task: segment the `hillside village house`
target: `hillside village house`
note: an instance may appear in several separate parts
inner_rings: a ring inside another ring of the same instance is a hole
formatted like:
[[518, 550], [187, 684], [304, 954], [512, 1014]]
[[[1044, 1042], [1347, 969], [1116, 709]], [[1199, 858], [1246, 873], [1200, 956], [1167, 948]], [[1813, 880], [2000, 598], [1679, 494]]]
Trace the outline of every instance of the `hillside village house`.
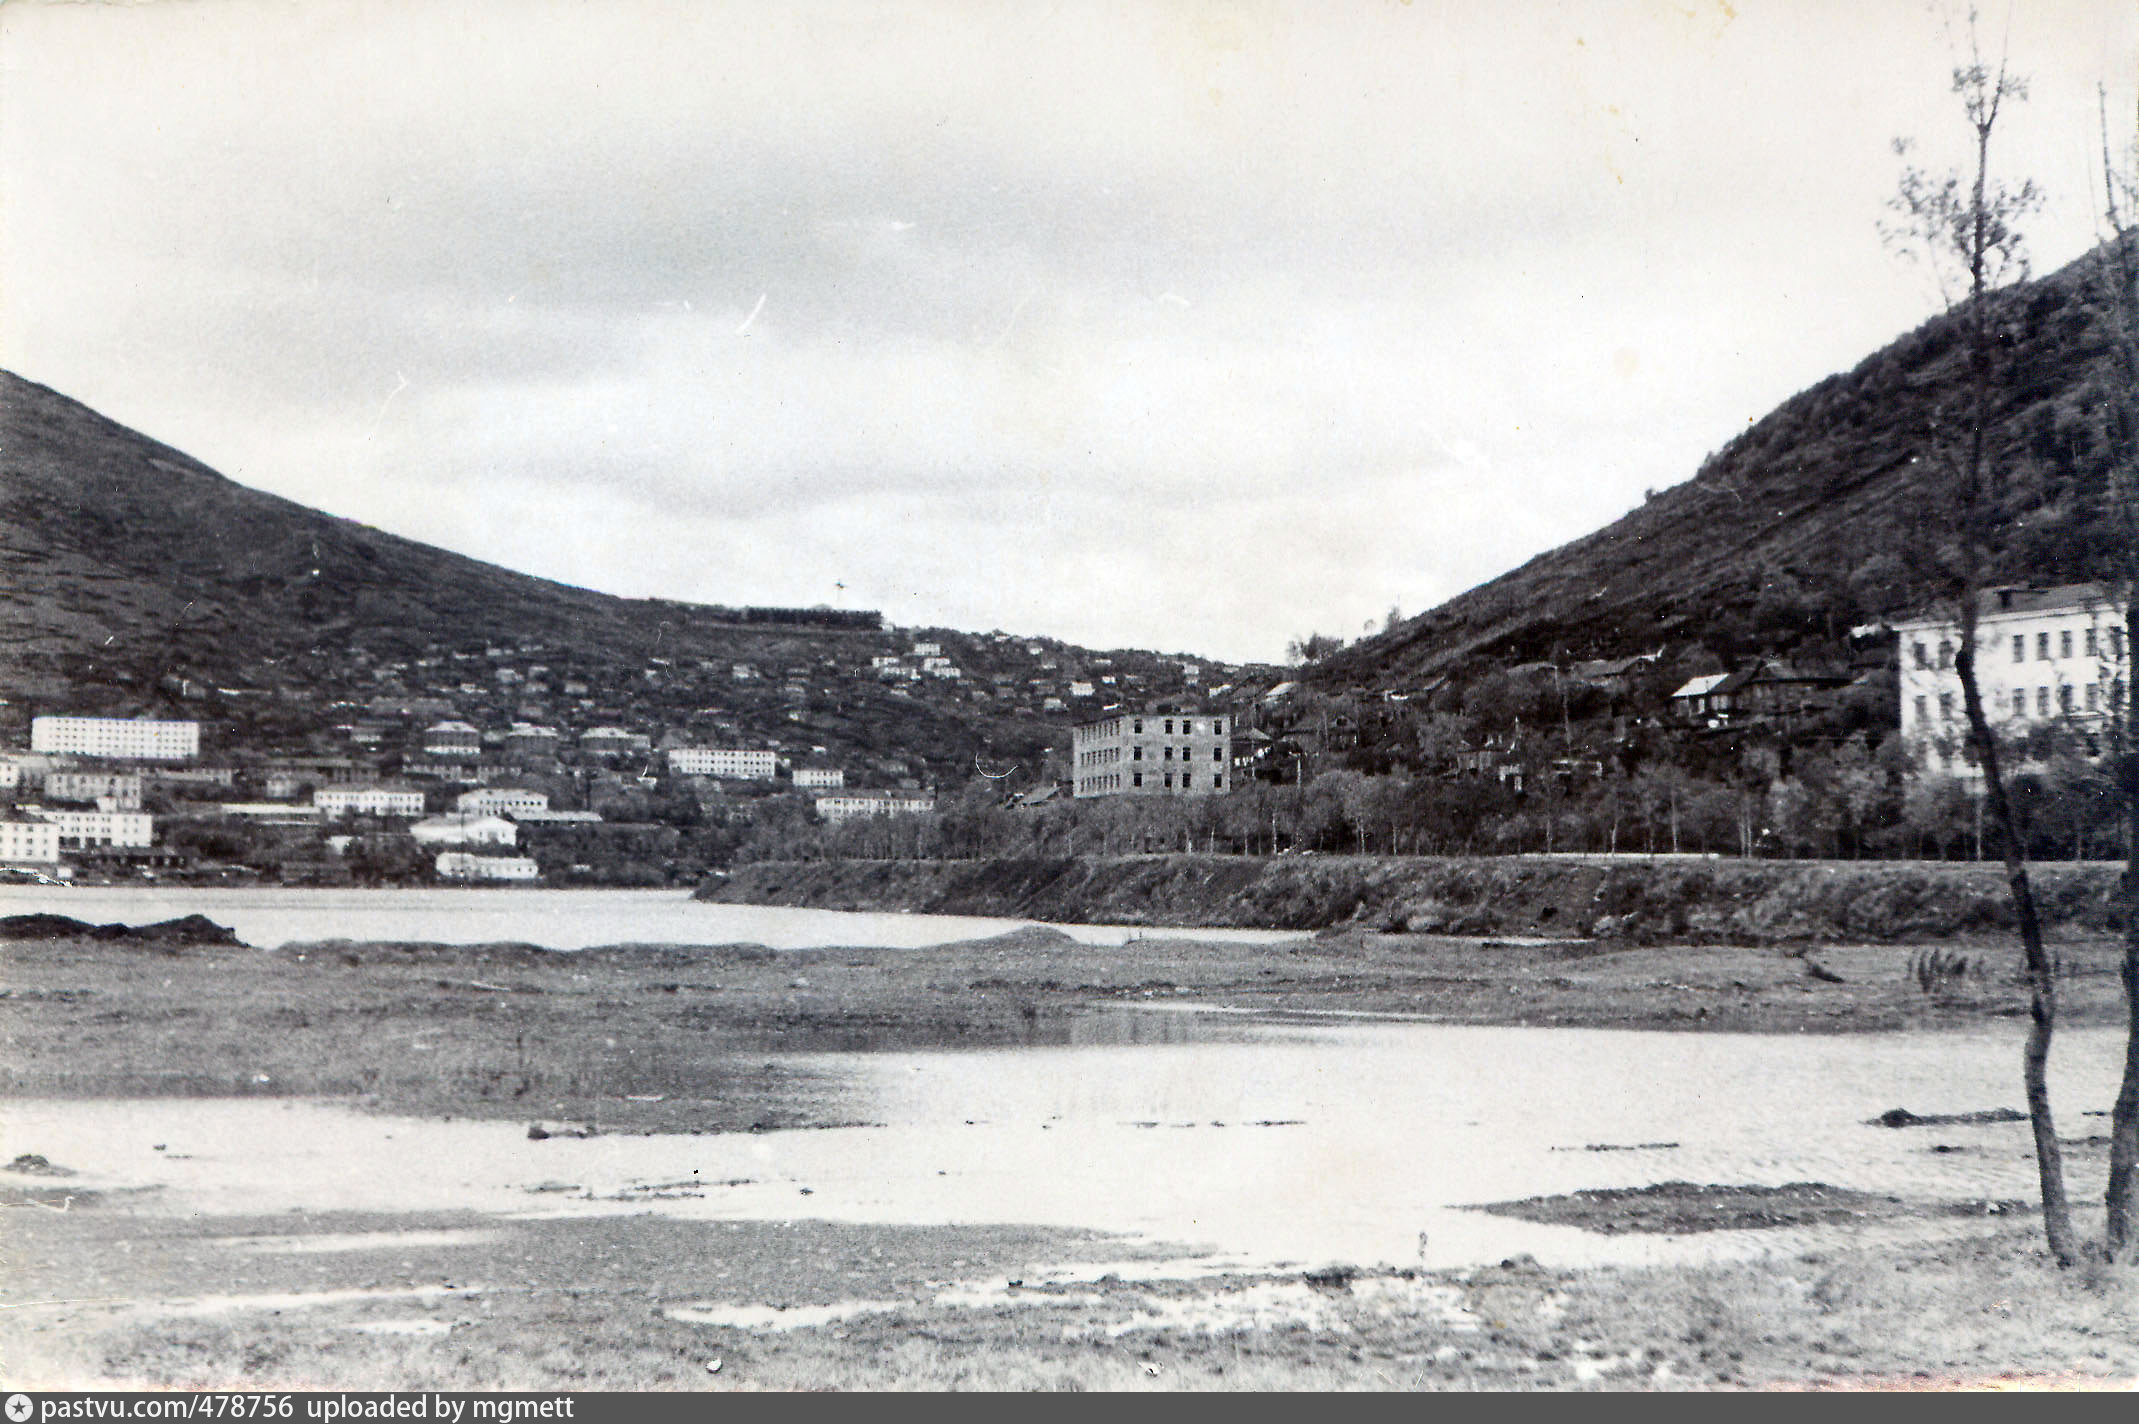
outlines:
[[529, 882], [539, 878], [540, 871], [536, 862], [526, 857], [481, 855], [465, 851], [445, 851], [438, 855], [434, 863], [435, 872], [443, 880]]
[[409, 835], [420, 844], [451, 845], [478, 845], [511, 847], [517, 844], [517, 829], [513, 822], [496, 815], [474, 814], [453, 814], [433, 817], [415, 822], [409, 828]]
[[199, 754], [199, 723], [191, 721], [166, 721], [65, 716], [35, 716], [31, 723], [31, 748], [32, 752], [144, 760], [189, 760]]
[[1854, 680], [1849, 672], [1775, 659], [1762, 659], [1728, 673], [1709, 674], [1691, 679], [1671, 694], [1670, 705], [1675, 718], [1712, 728], [1748, 722], [1785, 722], [1822, 713], [1833, 708], [1838, 692]]
[[56, 827], [61, 845], [144, 848], [153, 842], [153, 820], [149, 814], [137, 811], [83, 810], [26, 806], [23, 811]]
[[651, 737], [642, 733], [635, 733], [613, 726], [593, 727], [581, 735], [579, 746], [582, 753], [591, 756], [645, 755], [651, 751]]
[[[1978, 595], [1976, 671], [1986, 717], [2005, 737], [2016, 737], [2041, 727], [2064, 725], [2091, 738], [2126, 695], [2126, 652], [2122, 613], [2099, 583], [2040, 588], [2007, 587], [1984, 590]], [[1955, 656], [1961, 635], [1958, 615], [1933, 612], [1893, 623], [1899, 645], [1900, 734], [1920, 768], [1970, 778], [1978, 775], [1966, 753], [1967, 726]]]
[[41, 818], [26, 816], [0, 816], [0, 865], [55, 865], [60, 857], [60, 831], [57, 825]]
[[315, 791], [313, 804], [323, 814], [333, 816], [365, 815], [387, 817], [420, 817], [424, 810], [424, 794], [418, 790], [382, 787], [348, 787], [344, 788], [323, 788]]
[[112, 803], [107, 809], [126, 811], [139, 810], [142, 804], [142, 779], [139, 774], [71, 771], [52, 771], [45, 774], [43, 785], [44, 794], [50, 799], [77, 802]]
[[481, 750], [481, 735], [477, 728], [467, 722], [455, 720], [444, 720], [425, 728], [422, 740], [423, 750], [430, 755], [440, 757], [463, 757], [478, 754]]
[[821, 819], [834, 823], [863, 816], [923, 814], [935, 811], [936, 801], [933, 793], [915, 791], [851, 790], [840, 794], [819, 796], [815, 800], [815, 809]]
[[504, 816], [547, 812], [550, 806], [548, 793], [519, 788], [501, 787], [482, 787], [462, 793], [456, 798], [456, 810], [464, 814]]
[[842, 768], [817, 766], [797, 766], [792, 773], [793, 784], [799, 789], [834, 789], [844, 787], [844, 772]]
[[1073, 728], [1072, 763], [1075, 798], [1118, 795], [1199, 795], [1225, 792], [1229, 783], [1230, 749], [1229, 718], [1223, 714], [1187, 713], [1160, 708], [1139, 712], [1121, 712]]

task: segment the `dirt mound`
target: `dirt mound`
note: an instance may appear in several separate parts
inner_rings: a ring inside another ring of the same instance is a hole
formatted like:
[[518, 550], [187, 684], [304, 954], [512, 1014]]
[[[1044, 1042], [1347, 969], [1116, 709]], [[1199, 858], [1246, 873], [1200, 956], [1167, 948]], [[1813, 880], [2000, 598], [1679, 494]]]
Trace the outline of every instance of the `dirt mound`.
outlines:
[[1673, 1181], [1637, 1188], [1583, 1190], [1568, 1194], [1478, 1205], [1470, 1209], [1547, 1224], [1570, 1225], [1601, 1234], [1648, 1234], [1681, 1235], [1712, 1231], [1847, 1224], [1898, 1218], [2000, 1215], [2027, 1210], [2027, 1204], [2019, 1201], [1924, 1202], [1810, 1182], [1791, 1183], [1780, 1187], [1700, 1184]]
[[45, 941], [87, 939], [103, 942], [126, 942], [162, 946], [242, 946], [234, 931], [197, 914], [141, 926], [118, 923], [95, 925], [56, 914], [40, 913], [0, 917], [0, 939]]

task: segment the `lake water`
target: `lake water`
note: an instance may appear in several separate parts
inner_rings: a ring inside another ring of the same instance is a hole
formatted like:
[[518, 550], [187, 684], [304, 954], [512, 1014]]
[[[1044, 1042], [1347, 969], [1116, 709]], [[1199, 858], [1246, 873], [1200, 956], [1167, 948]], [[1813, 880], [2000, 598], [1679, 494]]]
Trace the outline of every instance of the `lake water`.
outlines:
[[[1140, 1272], [1473, 1264], [1527, 1251], [1552, 1264], [1667, 1261], [1801, 1249], [1813, 1243], [1975, 1228], [1963, 1223], [1617, 1238], [1457, 1209], [1464, 1204], [1672, 1180], [1777, 1186], [1803, 1180], [1940, 1202], [2032, 1196], [2025, 1123], [1889, 1130], [1864, 1121], [1896, 1105], [1921, 1113], [1967, 1112], [2019, 1103], [2020, 1026], [1935, 1034], [1770, 1036], [1442, 1026], [1403, 1022], [1273, 1025], [1202, 1015], [1113, 1008], [1109, 1014], [1163, 1018], [1155, 1035], [1096, 1022], [1088, 1042], [1048, 1048], [810, 1055], [794, 1060], [830, 1077], [862, 1128], [725, 1135], [527, 1139], [524, 1123], [393, 1119], [330, 1103], [273, 1099], [0, 1104], [0, 1161], [30, 1151], [77, 1170], [80, 1187], [154, 1187], [126, 1209], [178, 1213], [465, 1209], [502, 1217], [648, 1212], [704, 1220], [813, 1218], [865, 1223], [1015, 1223], [1099, 1229], [1176, 1258], [1122, 1267]], [[2097, 1133], [2115, 1091], [2120, 1046], [2113, 1030], [2060, 1033], [2052, 1070], [2065, 1134]]]
[[[835, 946], [918, 947], [995, 935], [1037, 922], [1019, 919], [838, 911], [701, 903], [680, 890], [149, 888], [0, 886], [0, 914], [53, 913], [88, 922], [143, 924], [197, 913], [233, 929], [244, 943], [260, 948], [332, 939], [452, 943], [515, 941], [565, 950], [624, 943], [722, 944], [748, 943], [783, 949]], [[1055, 925], [1083, 943], [1120, 944], [1130, 939], [1185, 932], [1121, 926]], [[1199, 928], [1200, 939], [1256, 943], [1299, 938], [1296, 932]]]

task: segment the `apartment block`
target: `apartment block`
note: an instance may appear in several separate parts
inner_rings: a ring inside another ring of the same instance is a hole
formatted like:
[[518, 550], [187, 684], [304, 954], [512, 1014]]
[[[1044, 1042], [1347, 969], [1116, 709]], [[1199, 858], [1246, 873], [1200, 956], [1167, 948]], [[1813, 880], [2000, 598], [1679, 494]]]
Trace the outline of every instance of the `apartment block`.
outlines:
[[323, 814], [333, 816], [363, 815], [389, 817], [417, 817], [424, 813], [424, 796], [421, 791], [386, 787], [348, 787], [344, 788], [323, 788], [315, 791], [313, 804]]
[[671, 748], [667, 754], [669, 767], [672, 773], [680, 775], [723, 777], [736, 779], [775, 780], [777, 770], [777, 756], [772, 750], [725, 748]]
[[1116, 795], [1201, 795], [1222, 793], [1228, 790], [1231, 718], [1224, 714], [1161, 709], [1118, 713], [1074, 727], [1072, 737], [1073, 794], [1079, 799]]
[[814, 803], [817, 814], [827, 822], [839, 822], [858, 817], [927, 813], [935, 811], [936, 801], [933, 793], [913, 791], [851, 790], [840, 794], [817, 796]]
[[10, 817], [0, 817], [0, 864], [17, 865], [56, 864], [60, 857], [59, 827], [50, 821], [33, 817]]
[[39, 716], [32, 718], [31, 745], [32, 752], [142, 760], [186, 761], [199, 754], [199, 722], [60, 716]]
[[[2005, 736], [2018, 737], [2035, 728], [2061, 724], [2087, 735], [2098, 730], [2126, 696], [2127, 660], [2122, 612], [2098, 583], [2045, 588], [1993, 588], [1978, 594], [1975, 654], [1976, 677], [1988, 721]], [[1921, 768], [1964, 776], [1975, 775], [1965, 755], [1967, 727], [1956, 660], [1961, 638], [1959, 615], [1940, 611], [1897, 622], [1901, 735]]]

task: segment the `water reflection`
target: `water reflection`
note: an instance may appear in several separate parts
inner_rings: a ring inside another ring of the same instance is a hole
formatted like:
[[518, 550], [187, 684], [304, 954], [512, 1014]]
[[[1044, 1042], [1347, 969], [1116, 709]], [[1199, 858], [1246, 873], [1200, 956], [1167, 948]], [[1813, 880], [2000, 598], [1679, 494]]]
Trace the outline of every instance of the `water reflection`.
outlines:
[[[1464, 1265], [1527, 1251], [1550, 1263], [1670, 1261], [1783, 1249], [1886, 1232], [1965, 1231], [1950, 1222], [1796, 1232], [1719, 1232], [1692, 1238], [1607, 1237], [1460, 1209], [1468, 1204], [1670, 1180], [1775, 1186], [1806, 1180], [1930, 1201], [2029, 1196], [2032, 1182], [2025, 1123], [1892, 1130], [1866, 1121], [1897, 1105], [1922, 1113], [1976, 1111], [2016, 1099], [2017, 1026], [1961, 1033], [1762, 1037], [1382, 1023], [1311, 1027], [1115, 1006], [1034, 1021], [1032, 1046], [977, 1050], [808, 1054], [778, 1060], [822, 1077], [855, 1128], [726, 1134], [529, 1139], [523, 1123], [412, 1120], [296, 1101], [17, 1102], [0, 1107], [0, 1159], [35, 1152], [77, 1171], [80, 1189], [146, 1189], [128, 1209], [178, 1213], [468, 1210], [505, 1216], [656, 1212], [685, 1218], [1074, 1226], [1192, 1250], [1197, 1267]], [[2114, 1098], [2121, 1046], [2113, 1030], [2061, 1033], [2052, 1072], [2058, 1110], [2072, 1123]], [[651, 1190], [683, 1181], [705, 1185], [688, 1193]]]
[[[846, 945], [913, 948], [1001, 934], [1036, 922], [1025, 919], [835, 911], [695, 902], [685, 890], [143, 888], [0, 886], [0, 915], [51, 913], [89, 922], [145, 924], [196, 913], [233, 928], [244, 943], [260, 948], [337, 939], [446, 943], [518, 942], [565, 950], [628, 943], [705, 945], [760, 944], [781, 950]], [[1125, 926], [1053, 925], [1083, 943], [1109, 945], [1172, 932]], [[1199, 940], [1264, 943], [1300, 938], [1294, 932], [1199, 928]]]

